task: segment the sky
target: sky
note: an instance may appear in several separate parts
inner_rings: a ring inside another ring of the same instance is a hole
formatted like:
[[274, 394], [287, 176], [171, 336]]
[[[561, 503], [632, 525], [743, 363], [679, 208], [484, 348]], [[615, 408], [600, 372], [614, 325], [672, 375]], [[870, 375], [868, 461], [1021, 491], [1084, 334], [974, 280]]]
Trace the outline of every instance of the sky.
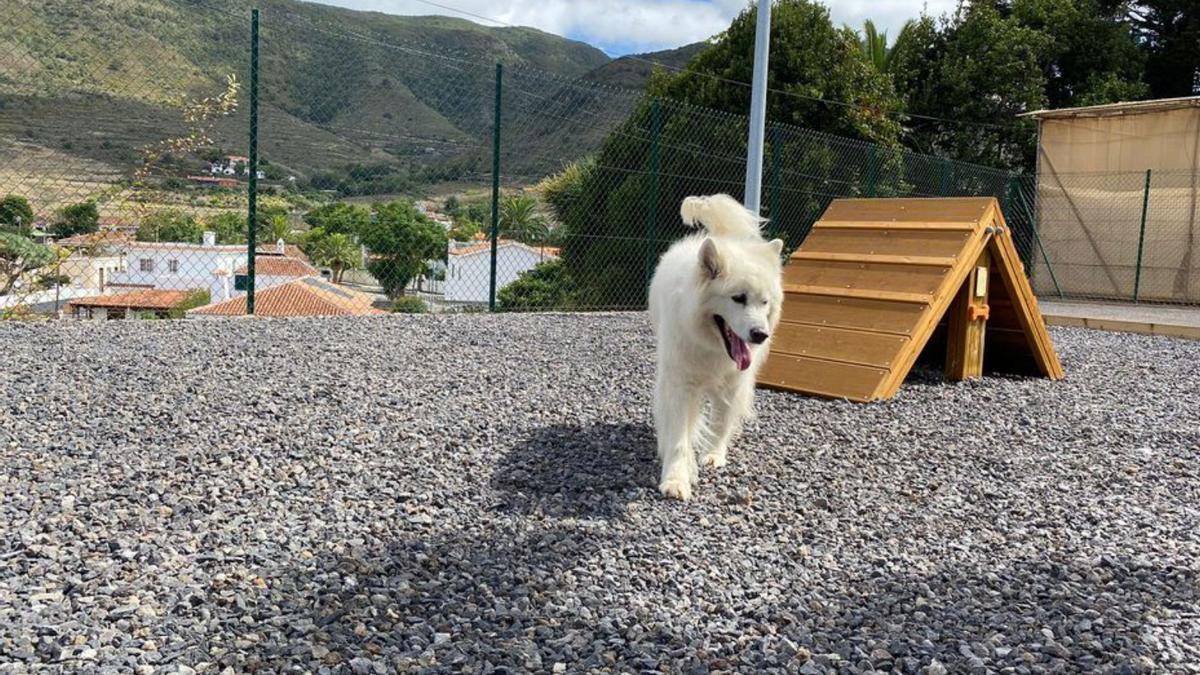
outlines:
[[[528, 26], [592, 44], [613, 56], [666, 49], [703, 40], [722, 31], [747, 4], [747, 0], [318, 0], [324, 4], [403, 15], [439, 14], [464, 18], [487, 25], [484, 17], [506, 24]], [[936, 16], [953, 9], [956, 0], [826, 0], [835, 23], [860, 27], [864, 19], [872, 19], [880, 29], [887, 29], [892, 36], [906, 19], [918, 16], [923, 9]]]

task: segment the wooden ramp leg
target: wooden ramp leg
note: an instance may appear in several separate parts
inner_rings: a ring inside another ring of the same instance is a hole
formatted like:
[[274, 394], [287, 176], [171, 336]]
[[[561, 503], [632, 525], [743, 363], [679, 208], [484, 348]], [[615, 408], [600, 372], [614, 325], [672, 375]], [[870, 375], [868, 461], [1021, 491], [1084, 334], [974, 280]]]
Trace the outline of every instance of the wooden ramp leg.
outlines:
[[982, 377], [986, 323], [989, 314], [988, 299], [988, 290], [990, 283], [990, 250], [985, 247], [947, 312], [948, 323], [945, 373], [947, 378], [957, 381]]

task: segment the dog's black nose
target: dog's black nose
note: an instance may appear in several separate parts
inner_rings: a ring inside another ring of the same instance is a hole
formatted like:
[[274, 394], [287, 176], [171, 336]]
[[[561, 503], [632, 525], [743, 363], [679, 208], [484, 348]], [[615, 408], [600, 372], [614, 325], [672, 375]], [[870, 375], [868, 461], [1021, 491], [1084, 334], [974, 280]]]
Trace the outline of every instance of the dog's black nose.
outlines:
[[766, 341], [769, 336], [769, 334], [759, 329], [752, 329], [749, 336], [750, 340], [753, 344], [760, 344]]

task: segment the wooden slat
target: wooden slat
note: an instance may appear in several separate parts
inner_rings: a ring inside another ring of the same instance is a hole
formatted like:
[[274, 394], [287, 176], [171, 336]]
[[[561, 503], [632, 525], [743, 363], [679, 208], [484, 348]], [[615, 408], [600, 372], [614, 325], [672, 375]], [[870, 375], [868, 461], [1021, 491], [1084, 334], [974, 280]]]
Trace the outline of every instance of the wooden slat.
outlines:
[[835, 199], [822, 216], [822, 220], [935, 222], [978, 222], [983, 219], [994, 199], [985, 197], [968, 197], [964, 198], [910, 198], [888, 199]]
[[815, 252], [799, 250], [792, 255], [790, 259], [800, 261], [807, 260], [811, 261], [844, 262], [877, 265], [894, 265], [940, 267], [951, 267], [956, 260], [953, 256], [892, 255], [853, 253]]
[[760, 375], [759, 382], [765, 386], [796, 390], [828, 397], [843, 398], [863, 402], [873, 400], [880, 385], [888, 375], [889, 370], [834, 362], [794, 355], [771, 353]]
[[805, 260], [795, 260], [785, 267], [783, 281], [786, 287], [824, 287], [871, 292], [875, 298], [882, 294], [908, 294], [929, 295], [938, 288], [950, 266], [932, 266], [877, 264], [864, 264], [848, 262]]
[[903, 256], [928, 256], [955, 257], [974, 233], [957, 231], [887, 230], [824, 229], [811, 231], [804, 241], [803, 246], [793, 256], [802, 253], [883, 254]]
[[[861, 401], [892, 397], [942, 321], [950, 330], [945, 315], [956, 294], [985, 250], [991, 250], [992, 280], [990, 287], [996, 323], [988, 325], [985, 345], [996, 345], [988, 363], [1017, 362], [1022, 354], [1029, 354], [1049, 377], [1062, 377], [1058, 360], [1006, 227], [998, 237], [988, 227], [1004, 224], [997, 201], [988, 197], [953, 199], [921, 199], [835, 200], [785, 269], [783, 319], [773, 339], [772, 354], [759, 376], [765, 386]], [[1033, 349], [1021, 351], [1022, 339]]]
[[929, 309], [913, 328], [911, 346], [898, 359], [880, 393], [882, 399], [894, 396], [953, 300], [955, 291], [961, 286], [969, 268], [973, 267], [974, 263], [992, 235], [981, 227], [963, 248], [956, 264], [945, 277], [942, 285], [934, 294], [934, 300]]
[[870, 230], [909, 230], [932, 231], [972, 231], [976, 228], [977, 224], [973, 222], [956, 222], [952, 221], [938, 222], [879, 221], [832, 221], [822, 220], [814, 223], [814, 229]]
[[997, 272], [1008, 296], [1015, 309], [1020, 326], [1030, 338], [1030, 343], [1034, 348], [1034, 359], [1045, 376], [1054, 379], [1061, 379], [1065, 374], [1037, 304], [1036, 298], [1026, 276], [1020, 272], [1020, 257], [1011, 239], [1011, 232], [1004, 222], [1002, 214], [997, 213], [996, 220], [1004, 233], [993, 238], [993, 256], [999, 261]]
[[931, 296], [926, 293], [898, 292], [879, 290], [868, 290], [822, 286], [785, 284], [784, 293], [866, 299], [925, 305], [931, 302]]
[[855, 328], [899, 335], [909, 335], [925, 309], [919, 305], [854, 298], [844, 298], [829, 296], [785, 294], [782, 314], [786, 322], [792, 319], [808, 323], [834, 327]]
[[[990, 283], [990, 256], [986, 246], [973, 266], [969, 268], [955, 298], [947, 311], [947, 335], [945, 373], [948, 379], [958, 381], [981, 377], [983, 373], [985, 341], [987, 322], [984, 318], [970, 319], [970, 309], [987, 307], [988, 301], [988, 287]], [[978, 289], [980, 270], [986, 270], [989, 282], [982, 289]]]
[[780, 353], [817, 358], [851, 364], [888, 368], [908, 340], [906, 337], [882, 333], [798, 323], [786, 323], [777, 328], [771, 343], [771, 354]]

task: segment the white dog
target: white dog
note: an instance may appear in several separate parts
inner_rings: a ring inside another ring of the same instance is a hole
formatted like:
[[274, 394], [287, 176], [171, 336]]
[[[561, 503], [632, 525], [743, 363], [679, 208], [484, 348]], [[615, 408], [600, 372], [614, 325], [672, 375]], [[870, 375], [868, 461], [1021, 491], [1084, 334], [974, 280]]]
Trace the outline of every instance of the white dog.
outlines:
[[[727, 446], [753, 412], [753, 398], [757, 372], [766, 358], [772, 334], [780, 318], [782, 299], [780, 240], [765, 242], [760, 233], [761, 219], [728, 195], [686, 198], [681, 205], [681, 216], [688, 225], [701, 224], [706, 231], [675, 242], [660, 260], [649, 290], [649, 313], [657, 343], [657, 366], [654, 399], [654, 413], [661, 473], [659, 489], [669, 497], [688, 500], [698, 475], [697, 452], [706, 466], [721, 467], [727, 463]], [[704, 403], [710, 404], [706, 420]]]

